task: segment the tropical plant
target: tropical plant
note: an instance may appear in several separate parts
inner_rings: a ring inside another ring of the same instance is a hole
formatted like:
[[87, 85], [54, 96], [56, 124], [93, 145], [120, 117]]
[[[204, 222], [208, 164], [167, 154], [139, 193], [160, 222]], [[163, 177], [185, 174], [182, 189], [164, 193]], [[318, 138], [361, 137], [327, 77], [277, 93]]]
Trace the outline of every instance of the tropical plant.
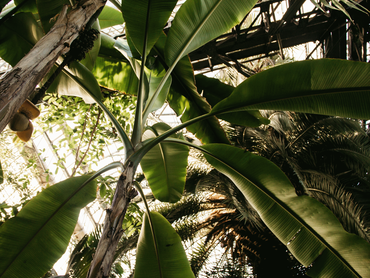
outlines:
[[347, 231], [358, 235], [369, 241], [369, 210], [368, 206], [369, 192], [368, 174], [369, 170], [369, 138], [360, 125], [356, 120], [318, 115], [276, 111], [263, 111], [262, 114], [270, 119], [270, 125], [253, 128], [236, 127], [237, 135], [233, 140], [240, 147], [267, 158], [279, 167], [287, 175], [294, 186], [298, 195], [306, 194], [319, 200], [331, 209]]
[[[190, 62], [186, 55], [210, 40], [225, 32], [244, 18], [257, 1], [222, 0], [186, 1], [178, 11], [167, 34], [161, 32], [177, 2], [165, 0], [142, 1], [124, 0], [120, 8], [125, 21], [127, 41], [115, 40], [107, 36], [100, 36], [85, 60], [70, 62], [50, 87], [49, 91], [62, 93], [76, 91], [88, 101], [95, 101], [111, 120], [122, 141], [126, 157], [125, 161], [113, 163], [91, 175], [69, 179], [46, 189], [33, 199], [13, 218], [3, 224], [0, 231], [1, 258], [0, 277], [39, 277], [48, 271], [65, 250], [77, 219], [79, 209], [95, 198], [96, 184], [93, 180], [107, 170], [119, 167], [122, 171], [117, 183], [111, 207], [106, 214], [103, 231], [88, 272], [88, 277], [109, 277], [116, 247], [123, 233], [122, 224], [128, 205], [138, 190], [145, 200], [142, 190], [134, 179], [137, 166], [141, 165], [154, 196], [162, 202], [175, 202], [180, 199], [183, 191], [189, 146], [202, 151], [210, 164], [231, 179], [255, 209], [265, 224], [304, 266], [313, 264], [308, 274], [314, 277], [370, 277], [370, 245], [360, 237], [346, 232], [328, 208], [309, 196], [297, 196], [291, 183], [281, 170], [268, 160], [231, 145], [220, 125], [217, 117], [235, 124], [254, 126], [269, 122], [257, 111], [261, 109], [296, 111], [365, 119], [370, 117], [368, 107], [370, 86], [369, 81], [370, 65], [352, 61], [325, 60], [298, 62], [276, 67], [254, 75], [235, 88], [218, 84], [212, 94], [215, 98], [208, 103], [197, 91]], [[54, 53], [53, 57], [63, 54], [82, 27], [88, 30], [97, 15], [96, 10], [105, 4], [101, 1], [80, 1], [69, 12], [63, 1], [40, 0], [31, 2], [0, 25], [2, 37], [1, 56], [15, 67], [0, 83], [2, 99], [11, 94], [12, 101], [1, 102], [1, 110], [4, 122], [16, 109], [16, 102], [31, 94], [16, 80], [29, 81], [32, 90], [42, 80], [35, 77], [44, 76], [56, 59], [41, 59], [32, 74], [26, 75], [31, 56], [45, 58], [45, 53]], [[138, 243], [134, 277], [193, 277], [181, 240], [164, 216], [148, 210], [144, 215]], [[100, 86], [137, 93], [135, 116], [132, 134], [126, 133], [110, 110], [103, 104]], [[180, 117], [183, 123], [173, 128], [163, 123], [145, 126], [148, 115], [163, 105], [166, 100]], [[177, 132], [186, 128], [197, 136], [203, 145], [189, 143]], [[67, 39], [57, 29], [66, 25], [65, 21], [76, 24], [66, 30]], [[24, 38], [28, 43], [14, 50], [14, 40]], [[52, 28], [50, 19], [59, 13], [58, 20]], [[37, 43], [27, 56], [22, 56]], [[58, 51], [52, 51], [57, 45]]]
[[[294, 277], [304, 274], [304, 268], [289, 253], [286, 248], [263, 224], [257, 213], [233, 183], [219, 172], [212, 170], [211, 172], [201, 177], [197, 183], [196, 194], [199, 204], [194, 205], [190, 215], [183, 216], [176, 221], [174, 227], [183, 239], [192, 239], [190, 257], [191, 266], [196, 277], [201, 277], [202, 273], [209, 277], [217, 277], [217, 270], [225, 268], [224, 276], [228, 271], [231, 278], [236, 272], [253, 274], [259, 277], [270, 277], [278, 273], [283, 277]], [[231, 266], [236, 270], [234, 274], [231, 270]]]

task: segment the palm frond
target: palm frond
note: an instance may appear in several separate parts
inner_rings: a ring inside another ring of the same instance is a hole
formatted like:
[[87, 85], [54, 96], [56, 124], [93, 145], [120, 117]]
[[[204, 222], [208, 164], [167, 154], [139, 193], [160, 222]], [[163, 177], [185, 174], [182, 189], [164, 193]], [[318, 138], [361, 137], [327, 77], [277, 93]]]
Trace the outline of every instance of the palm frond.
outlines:
[[311, 171], [309, 175], [305, 175], [305, 182], [308, 186], [308, 190], [313, 197], [327, 206], [336, 216], [342, 224], [345, 230], [351, 233], [355, 233], [370, 242], [370, 219], [363, 207], [355, 199], [352, 193], [344, 188], [335, 177]]

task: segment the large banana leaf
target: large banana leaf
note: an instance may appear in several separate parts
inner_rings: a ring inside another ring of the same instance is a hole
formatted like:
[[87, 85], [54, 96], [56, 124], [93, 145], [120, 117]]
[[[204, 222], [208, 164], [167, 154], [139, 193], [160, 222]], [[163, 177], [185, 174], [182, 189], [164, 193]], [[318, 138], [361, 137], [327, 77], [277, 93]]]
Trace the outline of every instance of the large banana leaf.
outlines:
[[68, 67], [65, 67], [51, 85], [48, 90], [49, 93], [54, 93], [62, 95], [68, 95], [77, 96], [83, 98], [86, 103], [93, 103], [96, 101], [89, 95], [92, 94], [101, 101], [102, 96], [101, 91], [99, 85], [97, 81], [93, 75], [85, 66], [78, 62], [75, 61], [70, 63]]
[[[171, 143], [162, 142], [153, 147], [150, 151], [148, 151], [141, 161], [141, 166], [154, 196], [159, 200], [165, 202], [177, 202], [181, 198], [185, 184], [187, 161], [189, 150], [187, 146]], [[158, 123], [154, 125], [143, 134], [143, 140], [156, 137], [171, 129], [171, 127], [164, 123]], [[175, 138], [179, 138], [179, 136], [173, 135], [171, 136]]]
[[122, 13], [116, 9], [106, 5], [103, 9], [98, 18], [100, 26], [102, 29], [110, 27], [117, 25], [120, 25], [124, 23], [123, 16], [122, 18]]
[[136, 95], [138, 87], [138, 78], [129, 61], [121, 52], [127, 53], [125, 52], [129, 49], [120, 38], [117, 41], [110, 37], [102, 33], [101, 38], [101, 44], [99, 56], [96, 60], [95, 65], [92, 71], [99, 84], [112, 90], [117, 90], [132, 95]]
[[[150, 213], [155, 234], [157, 248], [155, 248], [153, 237], [148, 217], [145, 213], [143, 223], [138, 241], [134, 278], [190, 278], [194, 276], [182, 245], [180, 236], [176, 232], [171, 225], [163, 216], [156, 212], [152, 212]], [[158, 259], [156, 250], [157, 249], [159, 257]]]
[[133, 71], [129, 63], [124, 61], [119, 61], [115, 59], [98, 57], [95, 63], [94, 69], [92, 71], [97, 80], [100, 85], [112, 90], [116, 90], [130, 95], [136, 95], [138, 86], [138, 79], [136, 75]]
[[158, 70], [160, 71], [154, 70], [150, 70], [146, 69], [146, 74], [147, 78], [149, 81], [149, 93], [148, 98], [149, 100], [153, 98], [152, 102], [147, 102], [147, 104], [143, 112], [143, 121], [145, 121], [148, 115], [152, 112], [162, 107], [166, 100], [172, 81], [172, 77], [170, 76], [166, 81], [164, 85], [157, 96], [155, 97], [154, 98], [153, 96], [158, 86], [161, 82], [162, 78], [165, 76], [166, 72], [164, 69]]
[[328, 278], [335, 277], [370, 277], [370, 244], [358, 236], [346, 232], [332, 212], [319, 202], [309, 196], [297, 196], [293, 187], [288, 179], [280, 169], [268, 160], [232, 146], [217, 144], [210, 144], [203, 147], [207, 160], [217, 169], [229, 177], [238, 187], [247, 199], [257, 211], [266, 225], [287, 246], [289, 250], [303, 265], [308, 266], [313, 263], [309, 274], [313, 277], [323, 277]]
[[18, 6], [22, 5], [18, 12], [32, 12], [33, 14], [37, 13], [37, 11], [36, 0], [14, 0], [15, 5]]
[[[154, 45], [161, 34], [163, 29], [177, 2], [177, 0], [122, 0], [122, 12], [126, 25], [126, 31], [136, 49], [142, 56], [146, 56]], [[144, 46], [145, 44], [146, 51], [145, 55], [143, 53]]]
[[10, 18], [2, 24], [0, 26], [0, 57], [11, 65], [14, 66], [31, 50], [34, 45], [44, 34], [42, 30], [32, 14], [33, 13], [18, 13]]
[[[194, 81], [194, 73], [190, 61], [188, 57], [184, 57], [178, 62], [171, 75], [172, 77], [172, 87], [169, 93], [168, 100], [171, 107], [179, 117], [181, 114], [181, 121], [184, 122], [209, 112], [211, 108], [205, 99], [198, 94]], [[199, 122], [187, 127], [189, 131], [196, 135], [203, 143], [228, 143], [228, 140], [216, 117], [213, 117], [206, 120]], [[166, 38], [164, 34], [159, 39], [154, 48], [158, 56], [158, 58], [163, 65], [166, 65], [164, 57], [164, 49]]]
[[[234, 89], [234, 87], [223, 83], [217, 79], [213, 78], [209, 78], [203, 75], [197, 75], [196, 78], [198, 92], [202, 94], [212, 106], [215, 106], [217, 103], [231, 95]], [[236, 113], [226, 114], [222, 114], [218, 115], [219, 118], [227, 121], [234, 124], [246, 126], [255, 127], [259, 126], [262, 124], [268, 124], [269, 120], [262, 117], [258, 110], [253, 111], [239, 111]]]
[[38, 278], [51, 269], [56, 260], [65, 252], [79, 215], [80, 209], [95, 199], [96, 189], [96, 182], [92, 181], [81, 188], [81, 185], [91, 177], [87, 175], [82, 177], [71, 178], [45, 189], [25, 205], [23, 209], [13, 218], [5, 222], [0, 228], [0, 277], [15, 278], [19, 277]]
[[198, 48], [202, 45], [224, 33], [240, 22], [253, 7], [257, 1], [253, 0], [239, 1], [241, 0], [206, 0], [202, 1], [196, 0], [187, 0], [178, 11], [170, 29], [165, 49], [166, 62], [170, 66], [174, 64], [183, 57], [192, 51]]
[[369, 107], [370, 99], [370, 64], [368, 63], [340, 60], [323, 59], [291, 63], [276, 67], [255, 75], [249, 78], [237, 87], [229, 97], [219, 103], [213, 108], [212, 113], [220, 113], [229, 111], [266, 109], [271, 110], [287, 110], [308, 113], [314, 113], [326, 115], [332, 115], [362, 119], [370, 119], [370, 113]]

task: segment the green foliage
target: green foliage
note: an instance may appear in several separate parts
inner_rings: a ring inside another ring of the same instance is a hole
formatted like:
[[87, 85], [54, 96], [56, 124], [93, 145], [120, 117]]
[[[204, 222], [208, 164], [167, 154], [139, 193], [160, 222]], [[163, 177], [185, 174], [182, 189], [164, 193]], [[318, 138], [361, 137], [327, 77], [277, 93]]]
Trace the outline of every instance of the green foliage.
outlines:
[[179, 236], [169, 223], [163, 216], [156, 212], [151, 212], [152, 226], [153, 224], [155, 233], [153, 236], [147, 214], [145, 214], [141, 231], [139, 238], [137, 250], [137, 258], [134, 278], [147, 277], [161, 277], [165, 278], [176, 277], [187, 277], [194, 277], [189, 264]]
[[[304, 265], [308, 266], [318, 258], [319, 263], [322, 259], [331, 260], [321, 274], [327, 277], [337, 277], [342, 273], [346, 273], [346, 277], [355, 277], [359, 274], [366, 277], [370, 271], [367, 260], [358, 260], [358, 255], [363, 258], [370, 257], [370, 246], [362, 239], [352, 234], [345, 232], [337, 219], [326, 207], [314, 199], [307, 196], [296, 196], [294, 189], [287, 178], [275, 165], [261, 157], [245, 152], [241, 149], [230, 146], [218, 145], [208, 145], [203, 147], [208, 152], [206, 156], [208, 161], [217, 169], [226, 174], [239, 188], [248, 200], [258, 212], [264, 222], [281, 241], [288, 246], [289, 251]], [[352, 252], [344, 249], [347, 244], [355, 247]], [[312, 272], [316, 270], [316, 264], [314, 264]]]
[[39, 277], [49, 270], [57, 259], [64, 253], [69, 241], [77, 221], [80, 209], [90, 202], [95, 199], [96, 186], [95, 182], [86, 183], [91, 176], [81, 176], [83, 177], [71, 178], [46, 189], [39, 194], [34, 198], [18, 213], [16, 217], [10, 219], [1, 226], [0, 233], [0, 247], [3, 259], [0, 265], [0, 277], [19, 277], [19, 275], [30, 277]]
[[102, 29], [110, 27], [117, 25], [123, 24], [124, 22], [122, 15], [118, 10], [113, 8], [109, 6], [105, 6], [102, 11], [98, 18], [100, 27]]
[[[162, 33], [163, 28], [167, 22], [177, 2], [176, 0], [122, 0], [122, 12], [126, 25], [126, 31], [133, 43], [137, 51], [143, 56], [149, 55], [148, 54]], [[146, 49], [145, 55], [143, 55], [143, 49]]]
[[[176, 65], [172, 73], [172, 85], [167, 100], [172, 109], [180, 116], [181, 114], [181, 121], [184, 122], [208, 113], [211, 109], [210, 105], [198, 94], [194, 79], [194, 73], [190, 61], [188, 57], [183, 57]], [[217, 119], [214, 117], [195, 123], [186, 128], [198, 137], [203, 143], [218, 142], [228, 143], [227, 138]], [[165, 65], [164, 50], [166, 38], [163, 34], [159, 39], [155, 47], [156, 52], [158, 55], [158, 62]]]
[[171, 66], [179, 61], [182, 57], [223, 33], [227, 31], [242, 20], [247, 13], [252, 9], [256, 1], [252, 0], [243, 2], [236, 0], [232, 1], [218, 0], [212, 0], [202, 2], [191, 0], [184, 3], [178, 13], [172, 24], [172, 27], [169, 32], [165, 48], [166, 63]]
[[[370, 65], [366, 63], [360, 63], [352, 61], [322, 59], [324, 60], [312, 60], [287, 64], [266, 70], [249, 78], [237, 87], [229, 97], [215, 105], [212, 113], [222, 113], [226, 111], [254, 110], [258, 109], [275, 110], [286, 110], [298, 112], [332, 115], [362, 119], [368, 117], [367, 103], [369, 96], [370, 82], [366, 77], [370, 71]], [[258, 87], [258, 93], [255, 92]], [[281, 76], [285, 78], [276, 77]]]
[[[254, 127], [270, 122], [257, 111], [261, 109], [285, 110], [368, 119], [370, 115], [368, 107], [370, 87], [368, 76], [370, 72], [370, 64], [335, 60], [308, 61], [289, 64], [267, 70], [253, 76], [234, 89], [216, 81], [197, 77], [198, 91], [195, 83], [194, 74], [187, 54], [227, 31], [244, 18], [257, 1], [221, 0], [187, 0], [178, 11], [166, 36], [161, 32], [177, 1], [140, 1], [123, 0], [121, 11], [127, 27], [126, 40], [115, 40], [103, 34], [84, 61], [70, 63], [48, 89], [44, 107], [50, 110], [42, 117], [47, 128], [58, 123], [66, 138], [60, 142], [72, 149], [76, 158], [73, 174], [79, 173], [79, 165], [97, 162], [103, 155], [101, 145], [121, 138], [126, 161], [104, 167], [97, 175], [115, 167], [135, 170], [140, 162], [154, 195], [160, 201], [175, 202], [180, 199], [184, 187], [189, 146], [202, 150], [211, 165], [229, 177], [239, 188], [248, 202], [255, 208], [264, 222], [299, 261], [306, 266], [313, 263], [310, 273], [315, 277], [352, 277], [369, 276], [370, 245], [359, 237], [346, 233], [330, 210], [311, 197], [297, 195], [290, 181], [278, 167], [265, 159], [230, 145], [217, 117], [230, 122]], [[46, 189], [30, 201], [18, 214], [3, 224], [0, 229], [0, 243], [4, 259], [0, 264], [0, 276], [13, 277], [21, 276], [38, 277], [44, 274], [65, 250], [81, 208], [95, 198], [96, 186], [94, 182], [81, 188], [88, 177], [84, 176], [65, 181]], [[137, 250], [135, 277], [193, 277], [181, 240], [169, 222], [158, 214], [149, 212], [144, 217]], [[39, 0], [23, 8], [32, 12], [16, 14], [0, 26], [0, 56], [14, 66], [50, 28], [65, 1]], [[162, 123], [146, 126], [149, 114], [160, 107], [166, 100], [181, 119], [182, 124], [173, 129]], [[104, 28], [122, 23], [121, 12], [111, 8], [105, 8], [99, 18]], [[135, 207], [123, 224], [127, 235], [133, 235], [141, 221], [139, 209]], [[99, 190], [101, 197], [111, 201], [114, 197], [111, 177], [106, 177]], [[203, 147], [191, 144], [176, 133], [186, 127], [202, 141]], [[85, 274], [91, 257], [91, 247], [82, 267]], [[113, 267], [119, 275], [123, 271], [118, 264]], [[82, 97], [85, 102], [76, 97], [60, 97], [60, 95], [70, 95]], [[137, 184], [132, 177], [127, 177], [129, 184]], [[116, 223], [109, 223], [108, 228], [114, 231]], [[58, 165], [63, 163], [66, 157], [61, 157]], [[80, 149], [88, 149], [82, 156]], [[7, 204], [3, 204], [1, 209], [7, 209]], [[97, 21], [94, 28], [100, 29]]]
[[[0, 40], [1, 44], [0, 51], [0, 57], [10, 64], [10, 65], [15, 66], [24, 55], [29, 52], [35, 43], [44, 35], [41, 28], [34, 17], [31, 13], [18, 13], [0, 25]], [[16, 51], [9, 51], [9, 49], [14, 49], [14, 46], [17, 46]]]
[[[179, 201], [183, 192], [185, 183], [187, 160], [189, 151], [188, 147], [183, 145], [163, 142], [152, 148], [141, 160], [141, 165], [152, 192], [157, 199], [163, 202], [171, 202], [173, 203]], [[151, 127], [151, 128], [144, 132], [143, 137], [144, 140], [158, 136], [171, 129], [166, 123], [157, 123]], [[172, 136], [176, 138], [184, 138], [180, 135], [178, 136], [174, 135]]]

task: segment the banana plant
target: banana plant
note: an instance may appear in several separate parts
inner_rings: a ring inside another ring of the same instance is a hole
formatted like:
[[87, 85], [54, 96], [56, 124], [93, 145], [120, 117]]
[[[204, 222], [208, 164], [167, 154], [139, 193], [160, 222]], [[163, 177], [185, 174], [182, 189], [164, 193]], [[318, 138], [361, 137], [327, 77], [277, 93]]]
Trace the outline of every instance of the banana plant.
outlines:
[[[325, 60], [297, 62], [266, 70], [251, 77], [235, 88], [227, 87], [216, 80], [198, 79], [198, 85], [205, 88], [207, 96], [212, 96], [213, 100], [208, 102], [197, 90], [193, 71], [187, 54], [227, 31], [243, 19], [256, 3], [256, 0], [187, 0], [177, 12], [166, 36], [162, 31], [176, 5], [177, 0], [122, 0], [122, 5], [113, 1], [120, 9], [126, 25], [127, 41], [115, 41], [108, 37], [102, 36], [99, 53], [90, 69], [77, 61], [64, 71], [65, 80], [73, 81], [103, 109], [117, 130], [124, 146], [125, 160], [102, 169], [94, 177], [113, 167], [121, 167], [122, 171], [117, 183], [111, 208], [107, 211], [102, 235], [91, 263], [87, 277], [109, 277], [116, 247], [123, 233], [122, 224], [127, 207], [137, 191], [142, 195], [147, 210], [139, 239], [134, 277], [195, 277], [192, 273], [179, 237], [169, 223], [160, 215], [150, 212], [140, 186], [134, 179], [137, 168], [141, 165], [154, 196], [161, 202], [177, 202], [183, 192], [189, 148], [195, 148], [203, 152], [209, 163], [232, 180], [259, 214], [267, 226], [302, 264], [311, 267], [308, 274], [313, 277], [370, 277], [370, 245], [364, 239], [346, 232], [330, 210], [313, 198], [306, 196], [297, 196], [291, 183], [279, 168], [267, 160], [230, 145], [224, 131], [219, 123], [219, 118], [235, 124], [255, 126], [269, 122], [258, 113], [261, 109], [294, 111], [366, 119], [370, 118], [369, 104], [370, 100], [370, 65], [366, 63], [336, 60]], [[21, 266], [28, 277], [38, 277], [52, 267], [52, 261], [68, 246], [65, 239], [59, 246], [60, 251], [47, 260], [37, 255], [45, 249], [20, 223], [32, 221], [35, 215], [22, 210], [18, 219], [2, 225], [0, 231], [1, 257], [6, 256], [2, 246], [15, 250], [16, 255], [11, 257], [5, 267], [0, 264], [0, 277], [19, 277], [19, 268], [9, 268], [32, 258], [32, 262]], [[103, 103], [99, 86], [134, 91], [137, 98], [134, 127], [131, 135], [127, 134]], [[160, 122], [151, 126], [146, 125], [148, 115], [160, 107], [166, 100], [181, 119], [182, 123], [174, 128]], [[57, 214], [43, 217], [41, 224], [43, 233], [59, 238], [54, 229], [46, 224]], [[201, 140], [201, 145], [188, 142], [179, 132], [186, 128]], [[66, 89], [68, 84], [57, 79], [51, 88], [56, 91]], [[71, 190], [68, 200], [87, 186], [86, 180], [81, 180], [78, 189]], [[18, 228], [22, 226], [22, 233], [16, 233], [17, 237], [29, 239], [21, 242], [9, 241]], [[41, 210], [42, 197], [37, 197], [31, 202]], [[86, 201], [80, 202], [76, 209], [85, 205]], [[71, 235], [63, 232], [63, 239]], [[25, 248], [31, 241], [33, 248]], [[114, 24], [107, 21], [104, 27]]]

